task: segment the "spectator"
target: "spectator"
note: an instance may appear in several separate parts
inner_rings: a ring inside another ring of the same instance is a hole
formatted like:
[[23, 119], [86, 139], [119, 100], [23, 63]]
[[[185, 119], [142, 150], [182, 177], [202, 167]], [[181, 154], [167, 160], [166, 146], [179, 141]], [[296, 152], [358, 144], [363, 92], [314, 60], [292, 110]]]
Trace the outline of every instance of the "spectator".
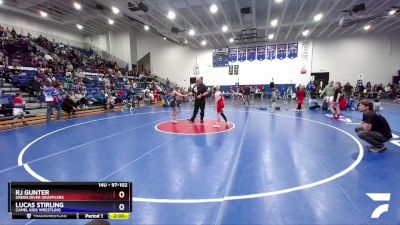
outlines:
[[[245, 106], [247, 101], [248, 105], [249, 107], [250, 105], [250, 100], [251, 90], [249, 86], [250, 85], [246, 85], [243, 92], [244, 98], [244, 104]], [[272, 82], [273, 84], [273, 81]]]
[[339, 102], [342, 97], [341, 84], [340, 82], [336, 82], [334, 96], [333, 95], [333, 100], [331, 102], [330, 107], [332, 114], [333, 119], [339, 119], [340, 109]]
[[379, 101], [379, 98], [376, 98], [373, 103], [373, 110], [377, 113], [381, 112], [380, 111], [381, 105]]
[[41, 83], [37, 76], [35, 75], [31, 83], [32, 91], [34, 96], [36, 97], [37, 101], [39, 101], [41, 90]]
[[25, 102], [21, 96], [21, 93], [19, 92], [17, 92], [14, 98], [14, 100], [13, 105], [14, 105], [13, 109], [13, 113], [14, 119], [21, 119], [23, 123], [23, 125], [27, 125], [25, 121], [24, 120], [25, 113], [24, 112]]
[[323, 90], [320, 95], [321, 98], [325, 93], [327, 101], [329, 104], [333, 99], [334, 94], [336, 89], [335, 90], [334, 83], [335, 82], [331, 81], [330, 82]]
[[355, 111], [356, 109], [355, 105], [355, 101], [354, 96], [350, 96], [350, 98], [348, 102], [347, 107], [349, 111]]
[[293, 91], [291, 86], [289, 86], [286, 91], [287, 99], [289, 102], [290, 102], [293, 96]]
[[361, 139], [365, 141], [371, 145], [366, 146], [371, 151], [376, 153], [384, 151], [386, 148], [384, 143], [388, 141], [392, 138], [392, 134], [391, 129], [388, 123], [384, 117], [374, 111], [373, 110], [373, 103], [368, 100], [362, 100], [359, 105], [359, 109], [363, 114], [362, 122], [360, 127], [356, 128], [355, 131], [359, 137]]
[[63, 110], [67, 112], [68, 114], [68, 118], [71, 118], [71, 114], [74, 115], [75, 115], [75, 109], [77, 108], [77, 104], [72, 100], [70, 95], [68, 94], [67, 94], [64, 100], [62, 105]]
[[344, 89], [345, 97], [348, 98], [351, 96], [353, 87], [348, 83], [350, 82], [348, 82], [344, 85]]
[[47, 109], [46, 118], [46, 122], [49, 123], [51, 118], [51, 114], [53, 113], [53, 109], [54, 107], [57, 111], [57, 120], [59, 120], [61, 115], [61, 111], [60, 113], [61, 108], [59, 102], [59, 92], [58, 87], [59, 89], [60, 85], [57, 81], [53, 87], [50, 82], [46, 81], [46, 83], [45, 87], [43, 91], [43, 94], [45, 98]]
[[314, 93], [312, 96], [311, 94], [311, 99], [309, 101], [309, 109], [312, 110], [316, 110], [321, 108], [321, 104], [320, 106], [319, 103], [316, 98], [316, 96]]

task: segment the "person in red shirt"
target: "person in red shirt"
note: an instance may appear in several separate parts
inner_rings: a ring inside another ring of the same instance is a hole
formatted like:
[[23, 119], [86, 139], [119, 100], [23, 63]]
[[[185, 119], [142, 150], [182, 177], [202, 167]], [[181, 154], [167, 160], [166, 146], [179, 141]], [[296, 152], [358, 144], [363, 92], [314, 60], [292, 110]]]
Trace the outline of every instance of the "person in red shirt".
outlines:
[[23, 123], [23, 125], [27, 125], [25, 121], [24, 122], [24, 117], [25, 115], [23, 110], [25, 105], [25, 101], [22, 98], [20, 93], [18, 91], [15, 95], [13, 103], [14, 107], [13, 108], [13, 113], [14, 119], [21, 119]]
[[304, 87], [301, 85], [299, 85], [299, 87], [296, 93], [297, 99], [297, 107], [296, 111], [300, 111], [302, 110], [302, 106], [304, 99], [306, 92], [305, 94]]

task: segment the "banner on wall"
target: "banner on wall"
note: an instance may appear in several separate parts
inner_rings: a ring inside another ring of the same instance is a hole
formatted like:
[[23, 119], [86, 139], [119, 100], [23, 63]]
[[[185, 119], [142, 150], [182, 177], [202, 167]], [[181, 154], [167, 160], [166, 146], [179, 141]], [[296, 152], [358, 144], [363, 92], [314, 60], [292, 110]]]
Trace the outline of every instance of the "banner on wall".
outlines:
[[256, 56], [256, 47], [247, 47], [247, 60], [251, 62], [255, 60]]
[[287, 44], [279, 44], [281, 45], [277, 45], [277, 58], [281, 60], [285, 59], [286, 58], [287, 50]]
[[297, 58], [298, 54], [298, 43], [291, 43], [289, 44], [288, 45], [288, 58], [292, 59]]
[[237, 53], [238, 49], [236, 48], [230, 48], [229, 51], [229, 61], [233, 63], [237, 61], [238, 54]]
[[272, 60], [276, 58], [276, 45], [268, 45], [267, 48], [267, 58], [268, 60]]
[[257, 60], [261, 61], [265, 60], [266, 48], [266, 46], [257, 46]]
[[243, 62], [246, 60], [246, 47], [241, 47], [243, 48], [238, 48], [238, 61]]

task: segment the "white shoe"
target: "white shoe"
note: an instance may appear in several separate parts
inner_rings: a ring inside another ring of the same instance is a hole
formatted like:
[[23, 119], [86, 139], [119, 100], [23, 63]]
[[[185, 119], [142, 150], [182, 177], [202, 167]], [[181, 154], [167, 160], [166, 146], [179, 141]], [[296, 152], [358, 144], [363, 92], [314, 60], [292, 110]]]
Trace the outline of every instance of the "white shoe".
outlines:
[[178, 124], [178, 121], [176, 120], [171, 120], [172, 123], [177, 124]]
[[213, 125], [213, 128], [220, 128], [220, 125], [216, 124], [217, 125]]
[[231, 125], [229, 122], [226, 122], [226, 128], [229, 128]]

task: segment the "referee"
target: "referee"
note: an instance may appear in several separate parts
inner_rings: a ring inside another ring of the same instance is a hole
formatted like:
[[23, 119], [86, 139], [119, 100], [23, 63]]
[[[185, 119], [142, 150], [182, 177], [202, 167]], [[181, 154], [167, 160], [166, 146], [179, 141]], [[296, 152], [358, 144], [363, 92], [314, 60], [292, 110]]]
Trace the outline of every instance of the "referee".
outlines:
[[205, 98], [208, 95], [207, 88], [202, 82], [202, 79], [200, 78], [196, 78], [196, 83], [192, 90], [193, 94], [194, 98], [195, 96], [195, 101], [193, 114], [189, 121], [194, 122], [195, 119], [197, 115], [199, 109], [199, 107], [201, 111], [200, 114], [201, 123], [203, 123], [205, 106], [206, 101]]

